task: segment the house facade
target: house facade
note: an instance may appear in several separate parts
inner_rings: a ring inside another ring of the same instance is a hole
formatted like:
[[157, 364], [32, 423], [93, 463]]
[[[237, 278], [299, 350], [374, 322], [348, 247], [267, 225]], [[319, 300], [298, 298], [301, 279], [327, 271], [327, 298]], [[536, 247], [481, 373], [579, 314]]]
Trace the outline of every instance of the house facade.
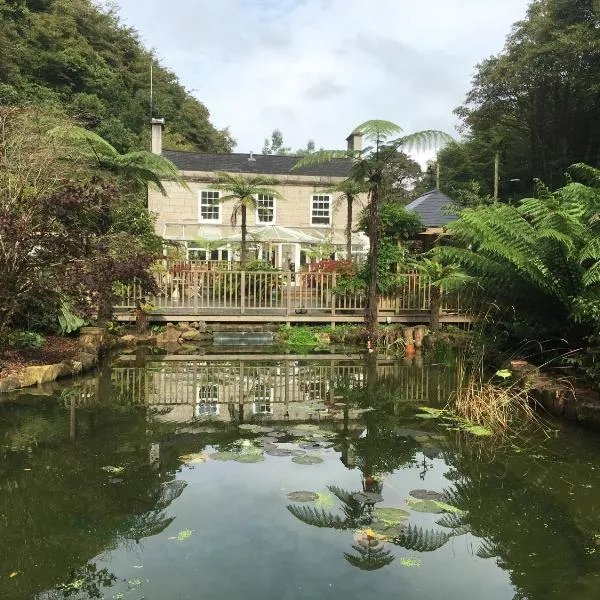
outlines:
[[[345, 258], [346, 234], [346, 202], [338, 202], [336, 193], [327, 190], [331, 186], [342, 181], [349, 175], [351, 159], [341, 159], [293, 170], [300, 156], [259, 155], [238, 153], [226, 154], [200, 153], [162, 150], [162, 120], [154, 119], [152, 151], [166, 157], [175, 164], [188, 185], [188, 190], [171, 182], [165, 182], [166, 197], [156, 190], [149, 190], [148, 201], [149, 210], [156, 215], [156, 233], [166, 239], [179, 242], [185, 247], [187, 259], [216, 260], [234, 260], [238, 258], [240, 228], [231, 224], [233, 203], [221, 202], [222, 191], [213, 189], [218, 172], [250, 176], [263, 175], [277, 179], [277, 185], [269, 186], [281, 193], [282, 199], [266, 196], [256, 198], [258, 209], [248, 212], [248, 240], [258, 257], [272, 262], [276, 267], [287, 268], [292, 264], [298, 268], [320, 254], [334, 255], [338, 258]], [[367, 252], [368, 240], [363, 234], [356, 232], [353, 236], [353, 258]], [[353, 134], [347, 140], [349, 149], [359, 149], [362, 142], [361, 136]], [[359, 198], [354, 207], [355, 225], [366, 198]], [[264, 232], [272, 232], [266, 238]]]

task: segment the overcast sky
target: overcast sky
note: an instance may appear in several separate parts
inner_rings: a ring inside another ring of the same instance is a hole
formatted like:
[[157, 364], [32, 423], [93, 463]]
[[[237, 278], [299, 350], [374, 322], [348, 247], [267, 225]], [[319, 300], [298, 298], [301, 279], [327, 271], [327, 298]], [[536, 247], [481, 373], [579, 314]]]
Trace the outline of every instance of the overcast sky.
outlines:
[[178, 75], [182, 83], [210, 109], [212, 122], [219, 128], [230, 126], [240, 152], [261, 151], [264, 139], [275, 128], [282, 130], [286, 144], [299, 149], [312, 137], [318, 147], [341, 148], [353, 127], [373, 117], [395, 121], [408, 132], [424, 129], [444, 129], [455, 136], [456, 118], [451, 111], [463, 101], [477, 62], [501, 50], [512, 23], [524, 17], [529, 0], [130, 0], [117, 0], [123, 22], [137, 29], [146, 45], [154, 48], [164, 64]]

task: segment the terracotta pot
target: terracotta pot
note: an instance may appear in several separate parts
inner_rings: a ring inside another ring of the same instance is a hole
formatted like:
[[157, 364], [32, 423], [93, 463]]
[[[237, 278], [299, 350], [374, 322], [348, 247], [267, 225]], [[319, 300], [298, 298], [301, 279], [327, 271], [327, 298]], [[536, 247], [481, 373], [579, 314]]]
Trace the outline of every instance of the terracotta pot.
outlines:
[[412, 356], [414, 355], [416, 351], [414, 343], [406, 343], [404, 349], [405, 355], [408, 356]]

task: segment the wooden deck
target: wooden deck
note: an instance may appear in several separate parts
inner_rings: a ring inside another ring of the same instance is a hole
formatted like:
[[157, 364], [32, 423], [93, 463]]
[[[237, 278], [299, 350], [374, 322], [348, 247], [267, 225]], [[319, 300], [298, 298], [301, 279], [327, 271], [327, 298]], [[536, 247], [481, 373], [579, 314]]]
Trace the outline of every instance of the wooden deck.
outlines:
[[[341, 293], [337, 288], [337, 275], [333, 273], [299, 273], [272, 271], [250, 272], [227, 269], [192, 268], [188, 263], [184, 269], [167, 267], [156, 276], [159, 291], [156, 295], [144, 297], [137, 285], [128, 286], [115, 305], [115, 315], [119, 321], [131, 321], [135, 319], [134, 311], [138, 302], [150, 303], [154, 308], [148, 313], [149, 320], [158, 322], [181, 321], [229, 322], [250, 323], [264, 322], [295, 323], [363, 323], [366, 305], [364, 295], [359, 293]], [[379, 320], [383, 323], [429, 323], [431, 288], [429, 280], [418, 273], [408, 273], [402, 276], [402, 284], [395, 293], [380, 297]], [[444, 323], [466, 323], [471, 321], [469, 314], [461, 308], [459, 297], [444, 297], [440, 319]]]

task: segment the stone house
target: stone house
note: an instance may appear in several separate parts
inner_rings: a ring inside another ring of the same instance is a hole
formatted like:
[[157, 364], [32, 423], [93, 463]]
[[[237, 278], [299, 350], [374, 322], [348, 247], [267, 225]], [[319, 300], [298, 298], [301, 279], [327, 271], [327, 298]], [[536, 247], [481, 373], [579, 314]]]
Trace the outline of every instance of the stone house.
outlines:
[[[282, 201], [271, 197], [257, 197], [257, 209], [248, 213], [249, 243], [253, 242], [253, 234], [274, 225], [275, 237], [282, 232], [282, 238], [253, 244], [258, 257], [271, 261], [276, 267], [285, 268], [293, 263], [297, 268], [310, 261], [315, 252], [331, 249], [336, 258], [345, 258], [346, 206], [344, 202], [336, 202], [336, 194], [328, 191], [328, 187], [344, 180], [349, 174], [352, 159], [340, 159], [295, 170], [292, 168], [301, 157], [245, 153], [218, 154], [162, 150], [163, 119], [152, 119], [152, 152], [163, 155], [174, 163], [188, 184], [189, 190], [166, 181], [167, 198], [155, 190], [148, 190], [148, 209], [157, 216], [156, 233], [166, 239], [181, 242], [186, 250], [186, 258], [206, 260], [234, 260], [239, 256], [235, 240], [240, 228], [231, 226], [232, 203], [219, 202], [222, 192], [211, 188], [218, 172], [247, 175], [266, 175], [275, 178], [278, 184], [271, 186], [282, 194]], [[362, 233], [353, 233], [353, 256], [364, 254], [368, 247], [368, 240]], [[363, 136], [351, 134], [347, 139], [348, 149], [361, 149]], [[357, 221], [365, 199], [355, 202], [354, 216]]]

